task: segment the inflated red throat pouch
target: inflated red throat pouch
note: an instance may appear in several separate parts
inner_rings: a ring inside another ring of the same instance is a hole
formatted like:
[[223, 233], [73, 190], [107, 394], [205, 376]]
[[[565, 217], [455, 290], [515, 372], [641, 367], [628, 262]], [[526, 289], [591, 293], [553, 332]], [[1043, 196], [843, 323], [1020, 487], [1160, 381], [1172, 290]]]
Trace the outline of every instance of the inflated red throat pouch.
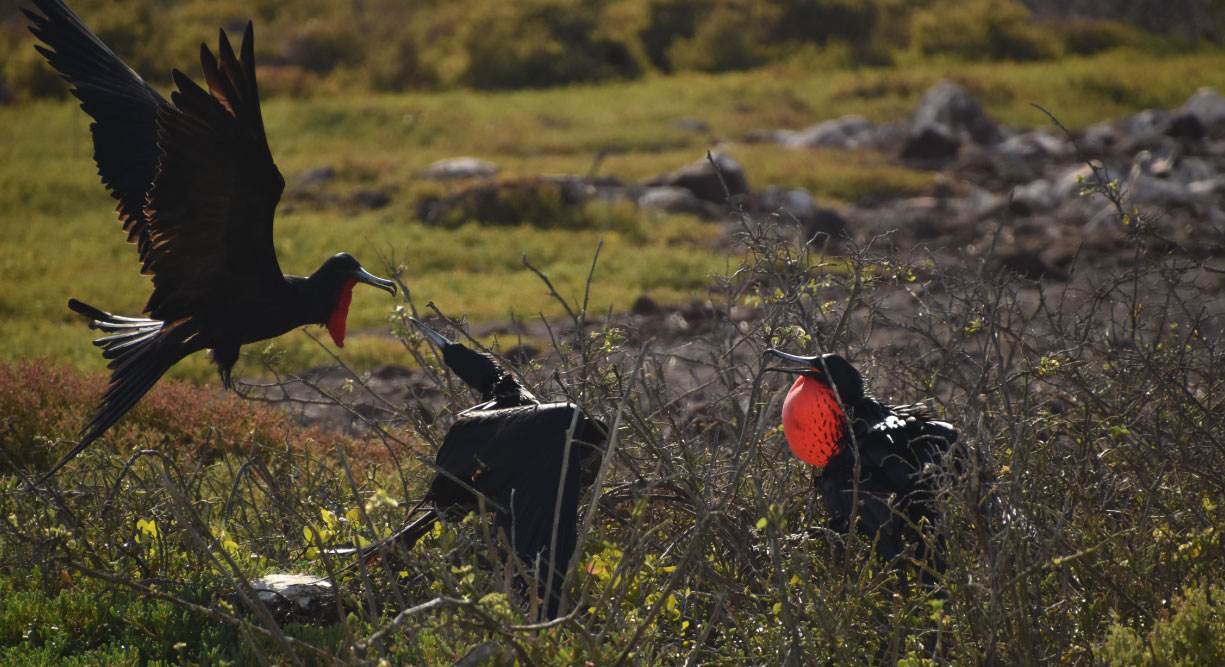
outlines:
[[347, 316], [352, 297], [352, 291], [357, 281], [351, 279], [340, 290], [333, 312], [326, 325], [328, 331], [337, 347], [343, 348], [347, 324]]

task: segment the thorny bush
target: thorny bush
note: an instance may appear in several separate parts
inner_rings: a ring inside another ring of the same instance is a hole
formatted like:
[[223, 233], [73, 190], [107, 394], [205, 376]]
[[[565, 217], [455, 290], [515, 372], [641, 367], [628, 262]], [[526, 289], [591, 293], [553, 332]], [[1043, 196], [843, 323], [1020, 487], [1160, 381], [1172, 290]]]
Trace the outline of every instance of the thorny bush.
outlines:
[[[36, 570], [44, 576], [28, 588], [66, 595], [86, 581], [106, 581], [114, 594], [171, 602], [183, 640], [243, 636], [227, 659], [450, 662], [470, 651], [531, 664], [920, 663], [1088, 664], [1099, 661], [1108, 639], [1114, 655], [1142, 653], [1141, 640], [1168, 618], [1222, 574], [1225, 483], [1225, 347], [1218, 271], [1169, 253], [1111, 183], [1091, 185], [1117, 204], [1132, 234], [1135, 258], [1123, 273], [1074, 264], [1065, 282], [1034, 282], [988, 269], [987, 256], [951, 262], [930, 254], [885, 252], [885, 238], [863, 245], [799, 238], [787, 220], [742, 218], [736, 237], [742, 259], [701, 304], [673, 313], [628, 316], [588, 313], [584, 299], [557, 294], [570, 318], [547, 323], [548, 351], [523, 364], [506, 363], [538, 396], [573, 400], [615, 428], [605, 469], [584, 500], [578, 556], [563, 619], [542, 624], [510, 583], [517, 564], [503, 562], [488, 524], [477, 517], [441, 524], [396, 566], [350, 566], [323, 547], [378, 539], [400, 525], [427, 485], [434, 453], [448, 424], [474, 400], [407, 324], [407, 315], [422, 315], [410, 298], [392, 314], [393, 329], [441, 394], [414, 390], [400, 403], [372, 400], [357, 411], [381, 444], [381, 457], [338, 444], [331, 452], [296, 447], [291, 433], [275, 452], [229, 448], [217, 459], [197, 459], [184, 447], [134, 460], [91, 457], [41, 495], [22, 493], [16, 476], [0, 477], [0, 573]], [[895, 404], [928, 400], [934, 414], [959, 426], [974, 465], [941, 496], [949, 566], [936, 589], [910, 585], [874, 559], [864, 539], [832, 533], [811, 488], [811, 471], [790, 455], [777, 424], [785, 379], [763, 373], [762, 351], [772, 345], [804, 353], [839, 352], [862, 368], [872, 394]], [[277, 624], [269, 615], [243, 615], [232, 595], [252, 577], [275, 569], [323, 574], [339, 585], [340, 624], [330, 629]], [[178, 659], [181, 649], [150, 647], [142, 658]], [[0, 648], [24, 646], [14, 635], [0, 635]], [[985, 492], [998, 503], [989, 513], [978, 505]], [[352, 393], [363, 392], [363, 378], [353, 376]]]

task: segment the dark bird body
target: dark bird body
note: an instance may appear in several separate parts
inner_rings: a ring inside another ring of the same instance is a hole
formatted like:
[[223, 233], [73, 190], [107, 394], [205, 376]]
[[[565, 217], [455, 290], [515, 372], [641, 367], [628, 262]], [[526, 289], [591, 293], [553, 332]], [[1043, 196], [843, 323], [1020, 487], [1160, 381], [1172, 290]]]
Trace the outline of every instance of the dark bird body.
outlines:
[[273, 215], [285, 184], [267, 146], [255, 77], [252, 25], [248, 23], [238, 56], [222, 30], [218, 58], [201, 46], [201, 64], [208, 87], [207, 92], [176, 69], [172, 73], [177, 89], [168, 102], [116, 56], [60, 0], [34, 0], [42, 15], [26, 10], [33, 34], [47, 46], [36, 47], [70, 84], [83, 109], [94, 119], [91, 130], [100, 177], [118, 203], [116, 211], [129, 241], [136, 244], [143, 273], [151, 275], [154, 289], [144, 309], [147, 319], [116, 316], [73, 299], [68, 305], [107, 335], [95, 341], [110, 362], [111, 381], [98, 410], [72, 451], [43, 477], [49, 477], [128, 412], [171, 366], [192, 353], [209, 349], [225, 387], [231, 387], [231, 371], [242, 345], [272, 338], [306, 324], [325, 324], [337, 346], [343, 345], [351, 289], [358, 281], [395, 292], [395, 284], [367, 273], [350, 254], [335, 254], [310, 277], [285, 276], [279, 267], [272, 237]]
[[859, 532], [874, 541], [875, 552], [886, 561], [894, 560], [909, 544], [915, 544], [915, 561], [930, 560], [929, 565], [939, 571], [943, 566], [938, 553], [928, 554], [928, 541], [919, 532], [935, 526], [939, 515], [933, 502], [958, 432], [952, 425], [928, 418], [920, 405], [888, 406], [865, 394], [861, 374], [841, 356], [799, 357], [771, 349], [767, 352], [801, 365], [795, 368], [774, 368], [799, 375], [783, 405], [784, 431], [790, 446], [804, 461], [822, 468], [813, 481], [837, 531], [848, 532], [853, 515]]
[[430, 342], [438, 348], [446, 365], [462, 380], [480, 394], [483, 402], [463, 412], [447, 432], [436, 458], [437, 471], [426, 498], [435, 508], [390, 539], [408, 549], [431, 528], [439, 514], [464, 513], [483, 508], [495, 512], [495, 525], [503, 531], [515, 556], [534, 571], [538, 591], [545, 602], [546, 615], [556, 616], [560, 607], [561, 587], [576, 546], [579, 502], [587, 472], [599, 460], [608, 436], [604, 424], [587, 416], [573, 402], [541, 403], [509, 373], [505, 373], [491, 356], [454, 343], [420, 322], [413, 320]]

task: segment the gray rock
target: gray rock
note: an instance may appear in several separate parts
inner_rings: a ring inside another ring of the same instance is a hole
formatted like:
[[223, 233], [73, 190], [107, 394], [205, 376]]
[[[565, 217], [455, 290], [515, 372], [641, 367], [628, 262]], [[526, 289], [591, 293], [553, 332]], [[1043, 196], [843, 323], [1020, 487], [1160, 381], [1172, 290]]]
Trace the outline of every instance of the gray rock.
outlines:
[[966, 195], [959, 198], [951, 199], [948, 203], [960, 219], [977, 220], [993, 215], [998, 212], [1007, 201], [1005, 197], [991, 192], [983, 188], [972, 185]]
[[911, 134], [903, 147], [900, 155], [903, 159], [924, 162], [944, 162], [956, 158], [962, 143], [958, 135], [948, 127], [940, 124], [931, 124]]
[[865, 117], [856, 115], [850, 115], [832, 120], [827, 120], [795, 133], [783, 145], [788, 148], [799, 149], [806, 148], [831, 147], [847, 149], [858, 147], [873, 140], [874, 125]]
[[989, 117], [975, 98], [959, 84], [946, 80], [936, 84], [926, 92], [912, 116], [910, 134], [914, 137], [934, 128], [943, 133], [949, 132], [963, 140], [968, 139], [982, 145], [994, 145], [1001, 140], [1002, 134], [998, 125]]
[[1165, 134], [1170, 137], [1188, 142], [1196, 142], [1202, 139], [1207, 135], [1207, 131], [1203, 123], [1195, 116], [1185, 112], [1179, 112], [1172, 120], [1166, 129]]
[[712, 157], [719, 170], [704, 157], [671, 173], [648, 180], [645, 185], [653, 187], [666, 186], [684, 188], [703, 201], [721, 204], [726, 202], [728, 191], [733, 196], [747, 194], [749, 190], [746, 176], [741, 166], [731, 157], [723, 153], [713, 153]]
[[974, 147], [961, 151], [957, 160], [946, 169], [957, 179], [999, 192], [1005, 192], [1016, 186], [1030, 182], [1040, 176], [1040, 170], [1036, 169], [1038, 160], [1033, 166], [1014, 152], [999, 152], [989, 148]]
[[818, 205], [810, 193], [801, 188], [786, 190], [774, 185], [762, 192], [760, 206], [767, 214], [776, 214], [784, 221], [799, 223], [805, 241], [824, 234], [840, 239], [847, 236], [847, 221], [838, 211]]
[[665, 185], [648, 187], [637, 199], [638, 207], [645, 210], [655, 210], [671, 213], [695, 215], [704, 219], [714, 219], [719, 217], [721, 209], [715, 204], [697, 198], [693, 192], [686, 188], [678, 186]]
[[1083, 151], [1090, 155], [1102, 155], [1112, 150], [1119, 142], [1121, 137], [1120, 133], [1112, 123], [1096, 123], [1084, 129], [1077, 137], [1077, 146]]
[[771, 186], [761, 193], [760, 207], [767, 213], [781, 213], [802, 220], [815, 212], [818, 207], [812, 195], [802, 188], [784, 189], [777, 186]]
[[[1177, 154], [1155, 155], [1149, 151], [1142, 151], [1134, 158], [1124, 189], [1124, 196], [1136, 203], [1158, 203], [1167, 205], [1188, 204], [1214, 205], [1222, 179], [1210, 174], [1196, 173], [1191, 170], [1176, 170], [1173, 166], [1177, 158]], [[1203, 177], [1196, 180], [1189, 180], [1196, 177]]]
[[1163, 132], [1172, 119], [1172, 115], [1169, 111], [1162, 109], [1149, 109], [1140, 112], [1119, 122], [1119, 128], [1125, 135], [1141, 135]]
[[1197, 119], [1211, 136], [1220, 136], [1225, 133], [1225, 98], [1217, 91], [1210, 87], [1201, 87], [1190, 96], [1179, 110]]
[[993, 150], [1001, 154], [1030, 161], [1035, 160], [1061, 159], [1068, 157], [1074, 153], [1073, 148], [1061, 135], [1057, 136], [1045, 131], [1031, 131], [1012, 136], [996, 145]]
[[1010, 204], [1012, 212], [1018, 215], [1026, 216], [1053, 210], [1059, 203], [1055, 193], [1055, 189], [1050, 181], [1045, 179], [1038, 179], [1027, 184], [1014, 188], [1011, 194]]
[[421, 177], [430, 180], [457, 180], [477, 178], [486, 178], [496, 175], [500, 170], [496, 164], [474, 157], [458, 157], [440, 160], [429, 165], [422, 170]]
[[875, 128], [874, 146], [884, 152], [893, 154], [900, 153], [902, 146], [906, 140], [908, 135], [907, 128], [896, 123], [887, 122], [879, 125]]

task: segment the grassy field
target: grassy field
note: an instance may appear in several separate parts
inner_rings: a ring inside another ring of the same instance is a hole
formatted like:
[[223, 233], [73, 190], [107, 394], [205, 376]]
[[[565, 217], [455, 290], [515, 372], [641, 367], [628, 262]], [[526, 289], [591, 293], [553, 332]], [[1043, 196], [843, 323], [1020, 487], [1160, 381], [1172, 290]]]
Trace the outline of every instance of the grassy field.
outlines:
[[[620, 331], [561, 339], [553, 352], [569, 390], [595, 414], [620, 427], [608, 479], [582, 510], [593, 514], [571, 590], [574, 613], [543, 628], [516, 603], [495, 549], [468, 520], [443, 524], [396, 569], [345, 569], [320, 548], [385, 536], [425, 490], [434, 443], [472, 396], [452, 394], [436, 415], [405, 404], [392, 424], [367, 441], [293, 428], [274, 410], [194, 385], [213, 378], [203, 358], [184, 364], [107, 437], [62, 472], [43, 496], [25, 492], [13, 468], [41, 470], [70, 442], [105, 383], [88, 329], [63, 306], [69, 295], [120, 312], [138, 312], [147, 294], [92, 165], [85, 116], [67, 102], [0, 108], [0, 272], [0, 471], [0, 664], [451, 664], [472, 650], [487, 650], [503, 664], [1215, 664], [1225, 653], [1220, 563], [1225, 562], [1225, 350], [1219, 318], [1200, 307], [1214, 296], [1212, 274], [1159, 257], [1090, 286], [999, 280], [960, 267], [920, 266], [879, 272], [884, 257], [835, 257], [839, 271], [766, 225], [747, 224], [734, 257], [719, 251], [720, 226], [685, 218], [641, 218], [622, 208], [591, 209], [578, 229], [469, 225], [451, 231], [416, 221], [416, 199], [438, 189], [415, 174], [436, 159], [468, 154], [495, 161], [508, 176], [587, 172], [597, 151], [615, 147], [599, 170], [632, 181], [698, 160], [715, 140], [674, 127], [675, 118], [699, 117], [745, 167], [752, 186], [803, 186], [830, 202], [923, 189], [932, 178], [870, 155], [792, 151], [734, 141], [748, 129], [799, 127], [850, 112], [900, 122], [931, 83], [949, 76], [967, 85], [1001, 123], [1043, 125], [1037, 101], [1074, 128], [1152, 106], [1175, 107], [1201, 84], [1225, 89], [1225, 54], [1160, 56], [1121, 51], [1030, 65], [918, 63], [904, 69], [825, 71], [800, 63], [720, 76], [691, 74], [600, 86], [498, 94], [464, 92], [269, 100], [264, 111], [274, 155], [288, 180], [321, 164], [337, 169], [331, 195], [382, 187], [392, 204], [370, 212], [296, 201], [278, 217], [277, 243], [283, 269], [307, 274], [330, 252], [347, 248], [378, 274], [397, 270], [418, 307], [431, 300], [449, 314], [480, 322], [561, 312], [520, 256], [547, 272], [567, 299], [580, 299], [597, 243], [605, 242], [592, 286], [591, 311], [624, 310], [641, 294], [669, 303], [706, 298], [715, 283], [728, 302], [756, 303], [763, 319], [718, 330], [701, 360], [630, 345]], [[823, 529], [828, 517], [810, 490], [811, 472], [790, 455], [777, 424], [785, 380], [760, 372], [766, 344], [858, 353], [872, 390], [895, 403], [934, 398], [935, 413], [959, 425], [964, 443], [982, 452], [987, 484], [1004, 509], [986, 514], [967, 479], [941, 499], [948, 565], [937, 589], [918, 586], [873, 559], [869, 543]], [[277, 623], [249, 614], [235, 595], [245, 580], [276, 570], [329, 575], [342, 591], [336, 624]], [[359, 370], [387, 361], [412, 364], [423, 343], [387, 335], [393, 303], [373, 289], [355, 294], [344, 361]], [[296, 332], [275, 342], [289, 371], [329, 359], [308, 337]], [[668, 383], [671, 364], [708, 362], [721, 370], [709, 383]], [[531, 368], [527, 378], [542, 395], [556, 395], [556, 377]], [[883, 306], [900, 298], [920, 305], [903, 319]], [[845, 327], [840, 316], [852, 308], [865, 317]]]
[[[298, 203], [277, 215], [277, 245], [284, 270], [308, 274], [330, 253], [344, 248], [381, 271], [380, 257], [395, 258], [418, 306], [432, 300], [449, 313], [483, 321], [560, 311], [519, 260], [523, 254], [565, 288], [574, 289], [585, 279], [598, 240], [606, 243], [592, 295], [593, 310], [623, 310], [641, 294], [666, 302], [702, 298], [710, 276], [725, 273], [728, 261], [711, 247], [720, 230], [694, 220], [638, 218], [625, 210], [594, 211], [588, 228], [571, 230], [472, 226], [457, 232], [425, 227], [415, 219], [419, 196], [438, 189], [417, 178], [418, 169], [440, 158], [472, 154], [498, 163], [506, 176], [587, 172], [599, 150], [614, 149], [599, 170], [631, 181], [652, 176], [701, 158], [717, 141], [744, 165], [754, 189], [771, 184], [806, 188], [827, 202], [851, 202], [870, 194], [918, 191], [931, 181], [929, 175], [894, 166], [874, 155], [785, 150], [773, 145], [735, 143], [746, 130], [800, 127], [851, 112], [879, 121], [902, 121], [928, 86], [945, 76], [966, 84], [999, 122], [1041, 126], [1046, 119], [1028, 103], [1041, 102], [1072, 128], [1153, 106], [1174, 107], [1201, 84], [1225, 88], [1225, 57], [1212, 53], [1163, 58], [1121, 51], [1055, 63], [978, 65], [925, 63], [902, 69], [824, 71], [801, 64], [723, 75], [690, 74], [608, 85], [506, 93], [446, 92], [381, 96], [349, 94], [313, 99], [273, 99], [264, 104], [270, 143], [291, 188], [302, 171], [329, 164], [339, 175], [328, 191], [341, 195], [356, 189], [385, 189], [392, 194], [392, 205], [372, 212]], [[4, 211], [0, 262], [8, 287], [0, 298], [0, 359], [52, 357], [82, 368], [101, 368], [85, 328], [63, 305], [69, 295], [117, 312], [137, 314], [147, 296], [147, 281], [134, 271], [134, 249], [125, 245], [92, 162], [86, 116], [70, 103], [42, 103], [0, 108], [0, 205]], [[359, 291], [353, 305], [351, 331], [383, 332], [392, 303], [372, 291]], [[388, 340], [358, 335], [341, 355], [358, 368], [407, 358]], [[293, 334], [275, 343], [297, 368], [327, 360], [309, 339]], [[172, 371], [178, 378], [210, 379], [207, 363], [195, 360]], [[673, 127], [677, 118], [700, 118], [710, 126], [713, 137]]]

